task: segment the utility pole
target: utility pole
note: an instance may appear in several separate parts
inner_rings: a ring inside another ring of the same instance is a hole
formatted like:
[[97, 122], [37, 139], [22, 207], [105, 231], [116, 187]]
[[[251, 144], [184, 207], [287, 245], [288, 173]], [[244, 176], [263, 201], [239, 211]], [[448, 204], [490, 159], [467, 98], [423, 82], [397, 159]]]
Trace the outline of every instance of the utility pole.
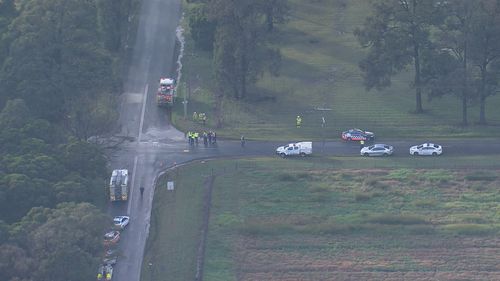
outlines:
[[184, 83], [184, 99], [182, 103], [183, 104], [184, 112], [184, 120], [188, 119], [187, 118], [187, 103], [188, 105], [187, 96], [187, 92], [191, 91], [190, 90], [190, 88], [189, 84]]
[[326, 120], [324, 116], [323, 115], [321, 120], [322, 122], [321, 126], [322, 128], [323, 141], [322, 145], [323, 153], [324, 151], [325, 145], [326, 139], [325, 139], [326, 137], [325, 132], [326, 124]]

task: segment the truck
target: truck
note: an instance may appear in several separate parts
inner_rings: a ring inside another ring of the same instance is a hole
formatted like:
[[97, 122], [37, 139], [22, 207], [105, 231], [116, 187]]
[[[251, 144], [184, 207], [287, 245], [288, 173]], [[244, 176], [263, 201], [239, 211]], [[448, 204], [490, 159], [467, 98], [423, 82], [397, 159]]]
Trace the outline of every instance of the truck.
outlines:
[[113, 170], [110, 181], [109, 188], [110, 200], [113, 201], [126, 201], [128, 198], [128, 170], [126, 169], [115, 169], [117, 170]]
[[277, 154], [284, 158], [284, 157], [291, 156], [304, 156], [312, 154], [312, 142], [298, 142], [296, 143], [291, 143], [287, 145], [278, 147], [276, 150], [276, 154]]
[[157, 105], [160, 106], [169, 106], [169, 107], [173, 105], [175, 97], [175, 79], [171, 78], [160, 78], [159, 82], [159, 86], [157, 94]]

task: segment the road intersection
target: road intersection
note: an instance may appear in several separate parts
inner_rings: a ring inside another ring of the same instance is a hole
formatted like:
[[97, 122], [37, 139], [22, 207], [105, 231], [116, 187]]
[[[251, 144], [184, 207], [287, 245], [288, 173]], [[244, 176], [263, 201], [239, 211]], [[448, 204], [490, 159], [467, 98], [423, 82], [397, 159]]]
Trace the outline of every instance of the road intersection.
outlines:
[[[283, 142], [267, 142], [247, 141], [245, 148], [241, 147], [239, 141], [218, 140], [217, 146], [206, 147], [202, 144], [193, 147], [189, 146], [183, 132], [178, 131], [170, 124], [166, 110], [157, 107], [155, 103], [156, 88], [159, 77], [168, 75], [175, 76], [175, 42], [176, 31], [181, 15], [180, 0], [143, 0], [141, 4], [140, 16], [137, 37], [121, 102], [119, 124], [119, 135], [131, 140], [109, 151], [111, 169], [127, 168], [131, 173], [131, 185], [129, 201], [110, 204], [107, 212], [112, 216], [119, 215], [127, 215], [131, 217], [131, 223], [123, 233], [119, 246], [121, 254], [115, 267], [113, 279], [123, 281], [139, 281], [145, 248], [150, 226], [150, 217], [154, 193], [155, 181], [160, 172], [175, 165], [198, 159], [228, 157], [272, 156], [277, 146], [287, 144]], [[471, 141], [467, 140], [441, 141], [446, 155], [488, 155], [495, 150], [500, 156], [500, 144], [498, 140]], [[349, 144], [339, 141], [313, 142], [313, 153], [330, 156], [358, 156], [360, 147], [355, 143]], [[408, 148], [412, 145], [419, 144], [419, 141], [386, 141], [396, 148], [395, 157], [409, 157]], [[138, 192], [141, 186], [145, 188], [143, 196]]]

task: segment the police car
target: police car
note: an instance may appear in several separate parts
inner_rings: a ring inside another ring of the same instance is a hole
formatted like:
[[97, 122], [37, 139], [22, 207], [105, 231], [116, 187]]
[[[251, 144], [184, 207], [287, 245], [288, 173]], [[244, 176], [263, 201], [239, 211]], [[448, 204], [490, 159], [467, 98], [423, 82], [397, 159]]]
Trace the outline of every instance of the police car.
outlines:
[[367, 141], [373, 141], [375, 138], [375, 134], [372, 132], [366, 131], [362, 131], [364, 130], [353, 128], [355, 129], [350, 129], [346, 131], [342, 132], [341, 136], [343, 140], [350, 141], [362, 141], [360, 140]]

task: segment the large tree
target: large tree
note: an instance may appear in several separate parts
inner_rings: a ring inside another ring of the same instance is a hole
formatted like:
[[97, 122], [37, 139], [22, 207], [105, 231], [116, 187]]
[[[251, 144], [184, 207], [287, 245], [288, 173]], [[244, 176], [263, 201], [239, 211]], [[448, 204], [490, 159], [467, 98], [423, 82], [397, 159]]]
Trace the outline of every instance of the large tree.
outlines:
[[415, 89], [416, 113], [423, 113], [422, 96], [421, 61], [426, 49], [431, 47], [430, 36], [430, 28], [439, 18], [438, 14], [439, 8], [433, 0], [375, 0], [373, 4], [373, 15], [367, 18], [362, 28], [355, 29], [355, 33], [363, 47], [368, 48], [368, 55], [358, 64], [364, 75], [364, 84], [368, 90], [374, 88], [381, 89], [391, 85], [391, 77], [404, 70], [409, 65], [413, 65], [414, 71], [414, 78], [412, 84]]
[[[59, 204], [56, 209], [40, 208], [34, 208], [18, 223], [12, 226], [11, 230], [12, 236], [9, 244], [0, 245], [0, 277], [6, 281], [23, 280], [51, 281], [55, 280], [68, 281], [90, 280], [95, 277], [95, 271], [102, 253], [102, 234], [110, 224], [110, 219], [92, 205], [85, 203], [77, 204], [73, 203]], [[5, 267], [10, 267], [7, 272], [1, 271]]]
[[[20, 13], [10, 26], [7, 38], [10, 43], [8, 55], [2, 69], [1, 76], [1, 88], [10, 98], [19, 97], [24, 99], [33, 114], [51, 121], [58, 122], [74, 117], [73, 105], [81, 104], [81, 97], [94, 97], [111, 91], [116, 85], [112, 67], [113, 59], [103, 46], [101, 34], [102, 29], [98, 25], [98, 14], [95, 1], [61, 0], [19, 0]], [[116, 46], [115, 42], [108, 45]]]
[[480, 106], [479, 123], [486, 124], [486, 108], [485, 106], [487, 97], [495, 94], [498, 90], [498, 82], [500, 78], [498, 70], [495, 66], [499, 61], [500, 57], [500, 0], [477, 0], [478, 4], [471, 26], [469, 53], [470, 62], [479, 70], [475, 83]]
[[[208, 6], [208, 19], [216, 23], [213, 54], [214, 74], [217, 86], [215, 101], [216, 106], [217, 126], [221, 125], [222, 100], [224, 96], [231, 96], [237, 99], [246, 98], [248, 91], [248, 87], [256, 82], [259, 75], [266, 69], [273, 70], [271, 74], [276, 74], [276, 66], [280, 61], [280, 55], [279, 51], [271, 49], [266, 45], [268, 34], [266, 19], [271, 16], [274, 23], [283, 9], [273, 9], [269, 4], [284, 5], [282, 1], [272, 1], [264, 5], [262, 0], [210, 0]], [[272, 11], [272, 15], [268, 15]]]
[[471, 45], [473, 33], [473, 26], [477, 18], [479, 6], [479, 1], [457, 0], [448, 0], [443, 5], [446, 16], [444, 21], [436, 35], [436, 44], [441, 55], [447, 57], [448, 64], [444, 65], [438, 65], [436, 68], [446, 67], [447, 71], [436, 71], [437, 86], [433, 90], [437, 94], [452, 93], [458, 96], [461, 100], [462, 114], [462, 125], [468, 125], [468, 106], [470, 102], [474, 97], [473, 92], [473, 84], [474, 70], [471, 66]]

